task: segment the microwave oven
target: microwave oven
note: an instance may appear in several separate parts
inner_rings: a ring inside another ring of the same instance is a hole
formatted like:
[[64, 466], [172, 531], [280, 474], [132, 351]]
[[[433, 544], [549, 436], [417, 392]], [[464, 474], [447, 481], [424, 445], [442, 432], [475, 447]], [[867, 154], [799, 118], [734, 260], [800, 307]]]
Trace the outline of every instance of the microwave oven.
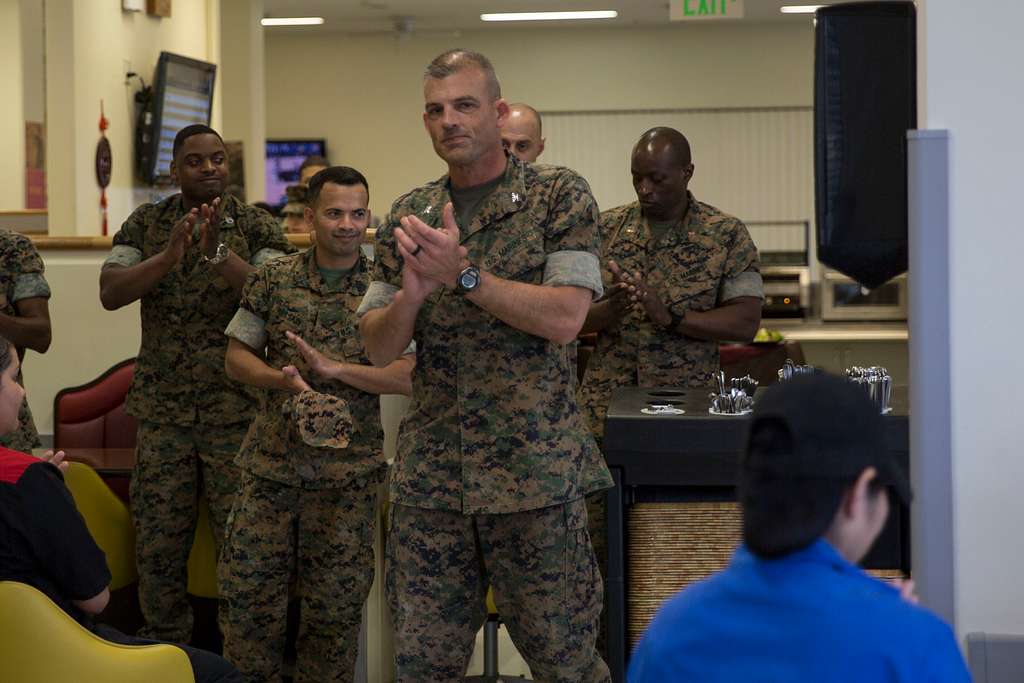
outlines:
[[811, 307], [810, 272], [808, 266], [784, 266], [773, 265], [761, 267], [764, 298], [762, 310], [762, 318], [772, 319], [783, 318], [802, 318], [807, 316]]
[[873, 289], [866, 288], [854, 280], [833, 270], [823, 269], [821, 292], [821, 318], [827, 321], [899, 321], [907, 319], [908, 302], [907, 275], [902, 274]]

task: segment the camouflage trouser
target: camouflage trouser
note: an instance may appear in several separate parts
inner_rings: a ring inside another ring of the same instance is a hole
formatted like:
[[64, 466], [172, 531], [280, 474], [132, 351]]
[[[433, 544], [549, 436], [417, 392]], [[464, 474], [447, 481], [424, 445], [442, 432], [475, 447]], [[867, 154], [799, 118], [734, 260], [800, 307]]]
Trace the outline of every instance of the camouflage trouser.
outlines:
[[534, 680], [546, 683], [583, 683], [611, 681], [608, 668], [595, 651], [596, 627], [602, 604], [601, 583], [587, 531], [586, 507], [582, 498], [566, 504], [519, 513], [467, 516], [457, 512], [392, 505], [387, 553], [387, 594], [395, 625], [397, 682], [462, 681], [477, 633], [485, 618], [485, 595], [490, 584], [499, 613], [517, 647], [531, 669]]
[[362, 611], [374, 577], [373, 541], [376, 517], [376, 497], [381, 478], [379, 474], [363, 477], [337, 489], [302, 489], [243, 473], [241, 486], [232, 510], [218, 572], [224, 607], [221, 612], [221, 628], [224, 635], [224, 656], [241, 670], [251, 683], [280, 680], [290, 585], [295, 582], [301, 599], [295, 682], [353, 681]]
[[[607, 514], [606, 491], [601, 491], [596, 493], [589, 494], [585, 497], [588, 516], [588, 528], [593, 548], [602, 580], [602, 596], [605, 595], [604, 577], [607, 577], [608, 562], [607, 523]], [[607, 605], [603, 605], [599, 625], [596, 648], [602, 657], [607, 657], [607, 640], [606, 617]]]
[[148, 625], [139, 632], [139, 637], [185, 643], [192, 637], [192, 614], [187, 599], [187, 562], [194, 536], [200, 491], [205, 494], [209, 507], [209, 517], [215, 543], [219, 549], [238, 480], [237, 471], [233, 462], [248, 426], [244, 424], [216, 427], [200, 425], [186, 427], [142, 421], [138, 429], [137, 460], [130, 482], [131, 507], [135, 525], [140, 607]]

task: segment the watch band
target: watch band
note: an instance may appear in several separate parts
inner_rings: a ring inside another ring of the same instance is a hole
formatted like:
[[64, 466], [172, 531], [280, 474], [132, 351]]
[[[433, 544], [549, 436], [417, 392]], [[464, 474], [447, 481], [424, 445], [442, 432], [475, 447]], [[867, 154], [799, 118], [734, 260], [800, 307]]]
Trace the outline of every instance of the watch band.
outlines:
[[220, 243], [217, 248], [213, 257], [209, 257], [203, 254], [201, 258], [201, 262], [214, 266], [224, 262], [228, 257], [230, 252], [226, 244]]

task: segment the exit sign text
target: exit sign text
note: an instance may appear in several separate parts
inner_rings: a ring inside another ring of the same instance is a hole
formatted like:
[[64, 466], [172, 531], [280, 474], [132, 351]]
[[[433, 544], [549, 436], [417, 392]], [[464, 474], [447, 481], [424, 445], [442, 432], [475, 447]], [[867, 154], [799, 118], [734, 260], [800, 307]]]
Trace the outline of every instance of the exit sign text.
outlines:
[[744, 13], [743, 0], [670, 0], [670, 20], [675, 21], [687, 21], [717, 19], [735, 19], [742, 18]]

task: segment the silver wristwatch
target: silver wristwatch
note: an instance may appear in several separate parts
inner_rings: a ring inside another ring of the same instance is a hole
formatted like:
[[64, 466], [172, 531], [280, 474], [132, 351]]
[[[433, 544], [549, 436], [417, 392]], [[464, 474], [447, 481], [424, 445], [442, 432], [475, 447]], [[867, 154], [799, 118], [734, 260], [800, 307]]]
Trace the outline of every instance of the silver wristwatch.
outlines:
[[201, 258], [201, 262], [214, 266], [224, 262], [228, 257], [230, 252], [226, 244], [220, 242], [213, 257], [209, 257], [203, 254]]

